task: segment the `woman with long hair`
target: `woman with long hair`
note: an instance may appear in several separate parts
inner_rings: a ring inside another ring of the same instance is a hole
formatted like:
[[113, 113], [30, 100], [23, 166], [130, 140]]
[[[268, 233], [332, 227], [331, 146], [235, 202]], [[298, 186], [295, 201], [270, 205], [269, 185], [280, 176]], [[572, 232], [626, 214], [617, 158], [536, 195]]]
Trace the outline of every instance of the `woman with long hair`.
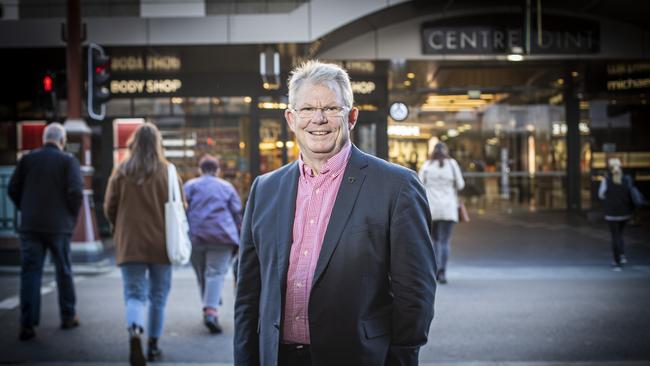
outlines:
[[459, 203], [457, 192], [462, 189], [465, 185], [458, 163], [449, 156], [446, 144], [440, 142], [435, 145], [429, 158], [421, 168], [418, 175], [425, 187], [433, 221], [432, 234], [438, 269], [436, 275], [438, 282], [442, 284], [447, 283], [446, 271], [447, 263], [450, 253], [450, 245], [453, 226], [458, 220], [458, 207]]
[[146, 318], [146, 328], [148, 336], [147, 359], [151, 361], [159, 360], [163, 355], [157, 343], [163, 331], [166, 303], [171, 284], [171, 265], [166, 252], [164, 207], [168, 197], [168, 186], [167, 161], [164, 156], [161, 134], [154, 124], [145, 123], [138, 127], [128, 141], [129, 156], [113, 171], [107, 186], [104, 203], [104, 211], [113, 231], [117, 264], [121, 270], [126, 310], [126, 323], [130, 338], [130, 365], [142, 365], [146, 364], [142, 349], [141, 338], [144, 332]]
[[621, 161], [617, 158], [610, 158], [608, 161], [608, 174], [601, 182], [599, 189], [599, 198], [604, 200], [604, 209], [605, 219], [609, 226], [612, 238], [612, 252], [613, 258], [612, 269], [615, 271], [621, 271], [623, 266], [627, 261], [625, 255], [625, 247], [623, 239], [623, 231], [628, 220], [631, 220], [634, 210], [634, 205], [631, 195], [631, 189], [632, 183], [630, 177], [623, 174]]

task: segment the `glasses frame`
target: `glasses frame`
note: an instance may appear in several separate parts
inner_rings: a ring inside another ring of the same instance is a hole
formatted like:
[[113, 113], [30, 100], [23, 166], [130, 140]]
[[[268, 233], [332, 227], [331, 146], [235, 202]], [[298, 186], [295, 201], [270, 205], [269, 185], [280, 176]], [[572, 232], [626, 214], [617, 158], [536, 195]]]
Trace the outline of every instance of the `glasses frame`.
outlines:
[[[316, 116], [316, 114], [319, 110], [324, 117], [329, 118], [344, 118], [346, 110], [350, 109], [349, 107], [341, 106], [329, 106], [325, 107], [304, 107], [299, 109], [293, 108], [289, 108], [295, 112], [297, 117], [303, 119], [310, 119]], [[335, 115], [329, 115], [325, 110], [329, 108], [335, 108], [340, 111]], [[307, 113], [303, 110], [308, 109], [306, 108], [314, 109], [313, 115], [307, 116], [301, 116], [301, 113]]]

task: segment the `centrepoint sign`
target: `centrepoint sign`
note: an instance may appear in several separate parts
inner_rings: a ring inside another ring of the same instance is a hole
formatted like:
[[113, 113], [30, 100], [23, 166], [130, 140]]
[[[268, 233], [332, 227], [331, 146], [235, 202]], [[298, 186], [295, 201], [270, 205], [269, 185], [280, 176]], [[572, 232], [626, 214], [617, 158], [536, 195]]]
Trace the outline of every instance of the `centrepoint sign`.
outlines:
[[[423, 54], [502, 54], [509, 53], [515, 47], [525, 48], [526, 34], [522, 26], [522, 15], [514, 14], [488, 14], [480, 16], [459, 17], [424, 23], [421, 30]], [[536, 24], [531, 24], [530, 40], [531, 54], [581, 54], [598, 53], [600, 49], [599, 23], [589, 20], [553, 15], [543, 15], [541, 38], [538, 35]]]

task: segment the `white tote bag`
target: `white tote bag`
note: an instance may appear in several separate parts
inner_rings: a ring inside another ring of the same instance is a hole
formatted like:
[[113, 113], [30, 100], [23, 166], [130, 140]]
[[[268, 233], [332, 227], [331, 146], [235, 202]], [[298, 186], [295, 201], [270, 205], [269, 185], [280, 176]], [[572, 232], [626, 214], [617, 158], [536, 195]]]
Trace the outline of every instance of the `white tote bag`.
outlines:
[[165, 204], [165, 214], [166, 242], [167, 252], [170, 262], [174, 265], [185, 265], [190, 260], [191, 250], [191, 244], [188, 233], [189, 227], [182, 199], [181, 198], [180, 189], [175, 166], [169, 162], [168, 167], [168, 200]]

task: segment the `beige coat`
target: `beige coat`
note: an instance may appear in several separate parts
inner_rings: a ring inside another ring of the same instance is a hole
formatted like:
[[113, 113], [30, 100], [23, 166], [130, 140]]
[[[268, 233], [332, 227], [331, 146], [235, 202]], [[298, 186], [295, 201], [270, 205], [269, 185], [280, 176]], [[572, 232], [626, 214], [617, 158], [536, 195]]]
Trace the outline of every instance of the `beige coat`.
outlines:
[[[109, 179], [104, 200], [104, 213], [111, 225], [116, 249], [116, 261], [118, 265], [126, 263], [136, 262], [158, 264], [170, 264], [166, 251], [164, 206], [168, 198], [167, 169], [161, 169], [150, 177], [143, 184], [138, 185], [132, 180], [121, 174], [115, 169]], [[179, 176], [179, 184], [183, 187]]]
[[441, 220], [446, 220], [458, 222], [458, 196], [457, 191], [463, 190], [465, 183], [462, 174], [457, 162], [450, 158], [445, 160], [442, 168], [437, 161], [427, 160], [419, 171], [419, 177], [426, 189], [431, 214], [434, 221]]

